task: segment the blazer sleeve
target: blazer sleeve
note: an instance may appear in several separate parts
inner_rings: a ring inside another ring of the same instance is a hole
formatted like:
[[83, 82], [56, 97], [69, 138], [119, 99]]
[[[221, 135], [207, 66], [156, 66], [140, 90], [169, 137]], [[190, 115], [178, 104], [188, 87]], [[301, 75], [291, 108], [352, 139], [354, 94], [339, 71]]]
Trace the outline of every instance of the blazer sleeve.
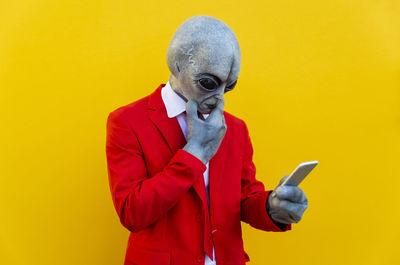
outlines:
[[176, 204], [184, 194], [203, 173], [207, 167], [197, 158], [184, 150], [179, 149], [163, 170], [150, 178], [147, 173], [145, 162], [142, 150], [137, 137], [127, 122], [119, 112], [114, 111], [109, 114], [107, 121], [106, 150], [108, 172], [110, 189], [114, 205], [122, 225], [132, 232], [137, 232], [151, 225]]
[[271, 190], [266, 191], [263, 183], [255, 178], [256, 169], [252, 159], [253, 155], [253, 149], [246, 124], [242, 120], [244, 131], [244, 138], [242, 162], [241, 191], [241, 220], [258, 229], [266, 231], [273, 231], [278, 232], [291, 230], [291, 225], [284, 225], [283, 229], [276, 225], [266, 212], [266, 204], [268, 196]]

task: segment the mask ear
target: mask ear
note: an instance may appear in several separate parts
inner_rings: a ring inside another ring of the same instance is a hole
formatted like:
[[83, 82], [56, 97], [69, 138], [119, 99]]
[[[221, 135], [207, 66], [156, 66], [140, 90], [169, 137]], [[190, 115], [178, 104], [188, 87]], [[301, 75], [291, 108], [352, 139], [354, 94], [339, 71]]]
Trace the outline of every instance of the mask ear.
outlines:
[[180, 71], [179, 63], [177, 61], [175, 64], [177, 72], [181, 72]]

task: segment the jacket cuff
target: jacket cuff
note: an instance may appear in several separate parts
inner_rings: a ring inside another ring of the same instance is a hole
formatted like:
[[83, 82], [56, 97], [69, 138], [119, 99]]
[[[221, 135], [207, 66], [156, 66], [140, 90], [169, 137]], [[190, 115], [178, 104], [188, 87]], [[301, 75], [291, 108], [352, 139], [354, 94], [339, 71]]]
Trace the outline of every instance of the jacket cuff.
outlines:
[[285, 224], [277, 222], [274, 221], [270, 216], [268, 212], [268, 208], [267, 205], [268, 199], [272, 191], [273, 190], [268, 190], [267, 193], [265, 203], [265, 209], [266, 214], [268, 217], [268, 221], [269, 225], [274, 228], [273, 231], [279, 231], [281, 232], [291, 230], [292, 227], [291, 224]]
[[207, 167], [206, 166], [202, 161], [193, 155], [186, 151], [182, 149], [178, 149], [174, 156], [173, 157], [170, 161], [170, 164], [176, 163], [180, 163], [185, 162], [183, 163], [187, 165], [186, 169], [192, 171], [187, 173], [190, 175], [197, 176], [202, 175], [205, 171]]

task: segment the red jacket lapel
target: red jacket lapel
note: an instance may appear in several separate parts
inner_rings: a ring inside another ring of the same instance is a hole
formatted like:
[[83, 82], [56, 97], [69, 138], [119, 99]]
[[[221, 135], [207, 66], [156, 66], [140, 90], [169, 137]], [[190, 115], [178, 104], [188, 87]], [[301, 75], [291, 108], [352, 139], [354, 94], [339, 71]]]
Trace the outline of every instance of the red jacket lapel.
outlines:
[[176, 118], [168, 118], [165, 106], [161, 96], [161, 90], [164, 85], [165, 84], [161, 84], [154, 93], [150, 95], [148, 104], [148, 108], [151, 110], [150, 115], [151, 120], [155, 125], [158, 129], [168, 145], [170, 150], [172, 154], [175, 154], [178, 149], [183, 147], [187, 143], [182, 132], [179, 124]]
[[[149, 110], [151, 111], [150, 115], [150, 119], [158, 129], [168, 145], [173, 156], [176, 153], [178, 149], [183, 148], [186, 143], [186, 140], [183, 134], [179, 124], [176, 118], [168, 118], [165, 106], [161, 96], [161, 90], [164, 85], [165, 84], [161, 84], [154, 93], [150, 95], [148, 105]], [[193, 187], [202, 201], [203, 207], [207, 207], [205, 210], [208, 208], [207, 198], [205, 187], [204, 178], [200, 178], [194, 183]]]

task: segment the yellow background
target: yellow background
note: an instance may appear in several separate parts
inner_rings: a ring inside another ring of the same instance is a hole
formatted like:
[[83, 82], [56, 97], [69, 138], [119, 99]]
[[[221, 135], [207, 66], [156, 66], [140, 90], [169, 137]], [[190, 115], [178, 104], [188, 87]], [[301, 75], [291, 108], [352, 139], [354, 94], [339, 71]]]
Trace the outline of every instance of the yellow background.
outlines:
[[271, 190], [282, 176], [289, 173], [302, 161], [319, 160], [320, 164], [301, 186], [308, 196], [310, 205], [301, 222], [293, 226], [293, 231], [285, 233], [269, 233], [257, 230], [243, 223], [245, 249], [250, 256], [251, 264], [400, 264], [398, 253], [400, 232], [399, 223], [400, 170], [398, 166], [400, 121], [400, 1], [345, 0], [329, 1], [178, 1], [0, 0], [0, 150], [1, 180], [0, 203], [0, 264], [70, 265], [105, 264], [123, 264], [128, 232], [120, 224], [112, 203], [108, 185], [105, 150], [106, 117], [110, 111], [149, 94], [169, 77], [165, 56], [169, 41], [178, 26], [190, 16], [204, 14], [217, 17], [227, 23], [236, 33], [242, 49], [242, 68], [237, 88], [226, 96], [226, 110], [247, 121], [254, 146], [258, 177]]

